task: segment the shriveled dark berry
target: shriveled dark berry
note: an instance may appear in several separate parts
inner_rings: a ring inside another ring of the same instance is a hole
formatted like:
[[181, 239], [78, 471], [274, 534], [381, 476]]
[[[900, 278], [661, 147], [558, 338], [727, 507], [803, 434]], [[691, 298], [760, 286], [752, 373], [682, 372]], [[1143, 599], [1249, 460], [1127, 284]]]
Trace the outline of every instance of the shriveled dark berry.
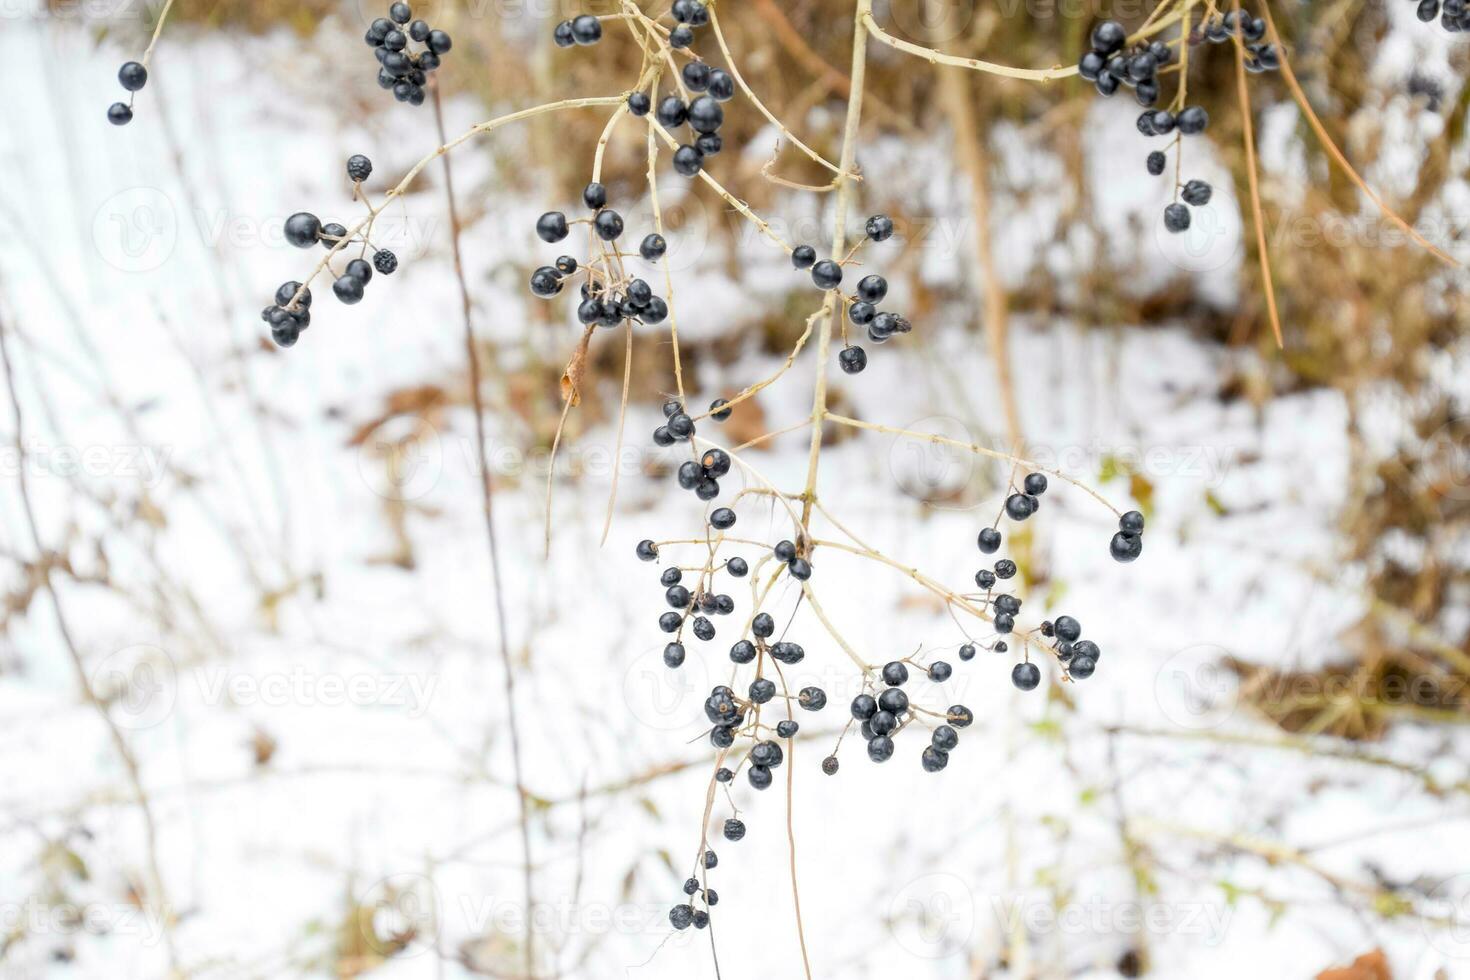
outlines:
[[859, 374], [867, 367], [868, 359], [865, 351], [862, 347], [854, 345], [845, 348], [839, 352], [838, 358], [841, 369], [848, 374]]
[[807, 711], [821, 711], [827, 704], [827, 695], [823, 689], [814, 686], [810, 686], [801, 689], [798, 696], [798, 704]]
[[921, 754], [921, 766], [927, 772], [939, 772], [947, 766], [949, 758], [948, 753], [931, 745], [923, 750]]
[[1164, 224], [1167, 230], [1173, 233], [1180, 233], [1188, 229], [1191, 223], [1191, 218], [1189, 210], [1185, 205], [1176, 202], [1168, 204], [1164, 211]]
[[1115, 21], [1104, 21], [1095, 27], [1091, 36], [1092, 49], [1101, 55], [1106, 56], [1121, 49], [1126, 41], [1127, 35], [1125, 30], [1121, 24]]
[[1192, 179], [1186, 183], [1181, 192], [1182, 199], [1191, 206], [1204, 206], [1210, 201], [1212, 194], [1212, 187], [1207, 181]]
[[346, 170], [350, 179], [356, 182], [366, 181], [371, 175], [373, 167], [369, 158], [361, 154], [354, 154], [346, 161]]
[[839, 771], [839, 761], [836, 756], [829, 756], [824, 758], [821, 767], [823, 773], [829, 776], [834, 775]]
[[744, 823], [740, 820], [736, 818], [730, 818], [725, 821], [723, 828], [723, 834], [726, 839], [735, 842], [741, 841], [746, 833], [746, 828]]
[[868, 217], [865, 227], [865, 232], [870, 239], [876, 242], [886, 241], [892, 236], [894, 229], [893, 221], [886, 215], [881, 214]]
[[385, 275], [393, 274], [398, 267], [398, 259], [392, 251], [385, 249], [380, 249], [374, 254], [373, 265], [378, 272]]

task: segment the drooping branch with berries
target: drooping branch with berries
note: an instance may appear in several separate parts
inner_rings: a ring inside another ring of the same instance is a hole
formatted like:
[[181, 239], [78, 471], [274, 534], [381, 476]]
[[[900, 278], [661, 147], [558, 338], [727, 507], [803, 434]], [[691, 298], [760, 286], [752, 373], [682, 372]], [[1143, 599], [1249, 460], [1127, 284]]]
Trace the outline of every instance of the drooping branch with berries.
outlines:
[[[821, 603], [824, 558], [848, 556], [871, 564], [939, 600], [955, 628], [935, 640], [966, 665], [983, 652], [1008, 657], [1013, 686], [1035, 691], [1048, 661], [1064, 684], [1085, 681], [1099, 668], [1103, 652], [1072, 615], [1024, 621], [1017, 555], [1006, 554], [1009, 529], [1035, 518], [1050, 495], [1075, 492], [1109, 511], [1117, 526], [1105, 545], [1116, 562], [1130, 564], [1143, 554], [1144, 515], [1119, 508], [1071, 476], [1008, 452], [839, 413], [828, 400], [833, 364], [846, 376], [862, 375], [874, 349], [917, 329], [903, 311], [887, 308], [888, 282], [879, 272], [856, 276], [858, 264], [880, 261], [895, 224], [882, 213], [855, 220], [861, 181], [858, 157], [868, 46], [880, 43], [943, 68], [965, 69], [1042, 84], [1077, 74], [1106, 98], [1130, 88], [1141, 110], [1136, 127], [1146, 136], [1171, 139], [1144, 159], [1149, 174], [1163, 176], [1173, 155], [1174, 195], [1160, 218], [1169, 232], [1183, 232], [1214, 193], [1208, 183], [1184, 176], [1184, 138], [1205, 132], [1209, 115], [1187, 99], [1191, 46], [1233, 42], [1244, 75], [1280, 70], [1303, 105], [1269, 12], [1219, 11], [1213, 0], [1164, 0], [1132, 34], [1115, 21], [1096, 25], [1074, 67], [1019, 68], [945, 54], [892, 36], [876, 21], [869, 0], [855, 0], [850, 83], [839, 158], [829, 162], [761, 102], [736, 65], [712, 4], [681, 0], [657, 15], [625, 0], [615, 15], [575, 17], [553, 28], [556, 45], [596, 46], [610, 25], [627, 30], [643, 57], [626, 90], [542, 104], [496, 117], [433, 149], [374, 201], [371, 161], [357, 154], [345, 163], [353, 197], [367, 212], [348, 225], [298, 211], [284, 223], [288, 243], [324, 252], [300, 278], [284, 282], [261, 314], [278, 346], [291, 347], [312, 324], [313, 283], [326, 276], [339, 302], [356, 305], [374, 277], [393, 274], [399, 258], [373, 241], [374, 224], [388, 204], [404, 197], [426, 165], [472, 141], [533, 117], [585, 110], [610, 110], [575, 214], [549, 209], [534, 224], [538, 239], [562, 247], [529, 275], [532, 295], [572, 306], [583, 333], [563, 375], [563, 424], [579, 402], [588, 348], [609, 331], [622, 331], [629, 352], [635, 333], [668, 335], [671, 385], [652, 444], [676, 458], [675, 480], [700, 506], [700, 523], [665, 540], [649, 538], [637, 544], [637, 558], [660, 565], [665, 666], [677, 671], [692, 657], [728, 659], [729, 680], [711, 689], [702, 706], [714, 755], [689, 876], [669, 915], [675, 929], [707, 927], [718, 896], [708, 881], [719, 860], [710, 838], [716, 822], [725, 842], [741, 842], [748, 832], [736, 794], [739, 776], [754, 793], [767, 790], [784, 769], [789, 797], [801, 712], [822, 712], [830, 697], [820, 686], [789, 687], [784, 670], [805, 662], [807, 647], [850, 663], [857, 692], [819, 768], [832, 777], [851, 735], [872, 763], [887, 763], [904, 749], [927, 772], [943, 771], [975, 715], [963, 704], [928, 703], [909, 682], [919, 676], [943, 686], [958, 668], [944, 657], [873, 655], [838, 628]], [[779, 249], [814, 290], [802, 331], [776, 372], [698, 410], [685, 384], [668, 239], [659, 205], [658, 179], [665, 158], [677, 176], [698, 182]], [[824, 499], [819, 475], [830, 427], [939, 444], [993, 460], [1009, 472], [995, 519], [974, 529], [981, 565], [970, 582], [952, 585], [869, 545]], [[790, 192], [835, 196], [829, 242], [787, 241], [770, 222], [704, 167], [725, 149], [721, 128], [733, 111], [755, 111], [832, 178], [827, 185], [803, 186], [762, 169], [762, 177]], [[421, 105], [452, 40], [397, 1], [365, 34], [379, 64], [378, 82], [402, 103]], [[605, 148], [626, 120], [642, 120], [652, 224], [630, 229], [601, 179]], [[803, 358], [812, 362], [810, 412], [745, 443], [720, 439], [720, 425], [788, 376]], [[779, 486], [757, 469], [746, 450], [777, 435], [809, 432], [806, 476], [801, 486]], [[774, 514], [782, 531], [768, 538], [740, 533], [742, 515], [757, 511]], [[789, 636], [798, 608], [806, 608], [821, 627], [819, 636]], [[146, 81], [146, 58], [136, 71], [124, 65], [123, 85], [134, 92]], [[723, 68], [704, 59], [718, 51]]]

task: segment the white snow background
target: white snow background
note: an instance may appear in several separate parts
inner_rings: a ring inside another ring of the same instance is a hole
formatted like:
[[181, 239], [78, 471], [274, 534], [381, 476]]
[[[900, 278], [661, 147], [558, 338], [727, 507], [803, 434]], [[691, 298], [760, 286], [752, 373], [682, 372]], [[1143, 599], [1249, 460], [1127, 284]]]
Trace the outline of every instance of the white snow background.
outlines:
[[[132, 125], [114, 130], [102, 117], [129, 49], [94, 42], [84, 21], [21, 11], [0, 30], [0, 60], [15, 80], [0, 122], [0, 297], [26, 423], [27, 461], [6, 454], [0, 524], [7, 585], [17, 589], [34, 554], [15, 481], [24, 464], [47, 546], [73, 542], [57, 584], [78, 651], [94, 683], [133, 685], [109, 710], [142, 766], [172, 920], [170, 944], [130, 890], [148, 877], [144, 827], [107, 729], [83, 700], [47, 597], [10, 619], [0, 657], [0, 977], [167, 977], [338, 976], [354, 903], [377, 909], [373, 937], [413, 920], [419, 933], [369, 971], [379, 977], [469, 977], [462, 950], [513, 975], [524, 917], [504, 689], [468, 411], [389, 421], [380, 438], [418, 432], [404, 482], [384, 482], [382, 459], [348, 442], [395, 388], [462, 381], [464, 354], [439, 171], [386, 216], [404, 267], [349, 310], [318, 286], [315, 322], [292, 351], [265, 352], [258, 308], [314, 259], [279, 241], [280, 221], [303, 207], [343, 221], [356, 213], [340, 170], [346, 155], [366, 151], [384, 175], [402, 171], [436, 143], [431, 114], [381, 100], [351, 21], [324, 23], [311, 44], [282, 34], [244, 40], [170, 29]], [[1371, 899], [1310, 869], [1221, 845], [1221, 836], [1272, 842], [1345, 882], [1424, 879], [1463, 895], [1470, 868], [1464, 791], [1433, 795], [1398, 768], [1308, 755], [1235, 702], [1221, 656], [1312, 669], [1341, 655], [1336, 636], [1363, 612], [1354, 570], [1337, 562], [1336, 514], [1348, 463], [1344, 404], [1325, 390], [1277, 398], [1260, 411], [1216, 396], [1239, 356], [1175, 330], [1094, 330], [1021, 320], [1012, 338], [1025, 426], [1037, 449], [1093, 483], [1106, 456], [1134, 457], [1156, 489], [1144, 558], [1124, 568], [1106, 556], [1113, 516], [1056, 480], [1035, 523], [1053, 589], [1027, 598], [1027, 616], [1074, 614], [1105, 651], [1098, 672], [1063, 704], [1011, 688], [1009, 655], [981, 654], [932, 697], [976, 712], [943, 774], [921, 772], [915, 733], [879, 768], [849, 739], [836, 778], [818, 771], [857, 687], [848, 662], [804, 607], [789, 629], [809, 653], [787, 682], [822, 684], [832, 699], [794, 749], [793, 829], [807, 943], [815, 977], [1115, 976], [1120, 955], [1144, 944], [1157, 977], [1303, 977], [1381, 946], [1399, 977], [1470, 976], [1467, 937], [1372, 912]], [[515, 417], [491, 411], [504, 591], [529, 789], [535, 794], [536, 931], [546, 973], [572, 977], [714, 977], [708, 932], [673, 933], [665, 916], [696, 853], [710, 757], [699, 706], [712, 684], [728, 682], [727, 635], [698, 646], [677, 675], [662, 667], [657, 570], [633, 560], [633, 543], [697, 527], [699, 506], [641, 471], [657, 409], [632, 410], [619, 505], [606, 547], [598, 547], [614, 432], [602, 427], [564, 450], [583, 472], [556, 479], [553, 548], [543, 554], [543, 474]], [[999, 497], [929, 507], [907, 489], [967, 484], [972, 460], [867, 432], [823, 452], [822, 500], [875, 548], [960, 589], [977, 568], [974, 539]], [[835, 379], [853, 415], [972, 440], [996, 438], [995, 376], [977, 334], [921, 322], [912, 336], [876, 351], [862, 377]], [[782, 769], [765, 795], [736, 784], [747, 839], [720, 842], [714, 934], [722, 976], [799, 978]], [[551, 359], [575, 343], [576, 326], [532, 321], [525, 286], [535, 214], [562, 203], [494, 191], [464, 240], [478, 328], [513, 365], [529, 346]], [[873, 663], [922, 650], [952, 660], [960, 629], [893, 570], [831, 554], [813, 577], [827, 613]], [[1090, 177], [1108, 225], [1157, 212], [1160, 198], [1137, 164], [1145, 144], [1126, 124], [1097, 126], [1111, 144]], [[694, 339], [754, 322], [747, 295], [712, 261], [678, 270], [680, 329]], [[1398, 724], [1380, 745], [1329, 747], [1424, 766], [1446, 787], [1470, 778], [1462, 734]], [[1042, 253], [1057, 203], [1000, 204], [997, 251], [1009, 282], [1035, 262], [1066, 270], [1087, 255]], [[891, 192], [959, 196], [945, 148], [875, 147], [869, 168], [891, 168]], [[1226, 233], [1198, 273], [1210, 302], [1231, 302], [1241, 217], [1222, 168], [1201, 156]], [[751, 455], [778, 486], [801, 485], [808, 434], [799, 431]], [[811, 352], [763, 403], [773, 428], [808, 411]], [[454, 154], [461, 193], [496, 184], [495, 158], [477, 142]], [[993, 134], [1006, 173], [1046, 175], [1019, 129]], [[416, 567], [394, 567], [384, 501], [405, 502]], [[972, 276], [964, 250], [936, 245], [922, 272], [937, 282]], [[725, 378], [699, 377], [702, 392], [769, 374], [778, 362], [751, 349]], [[465, 99], [445, 105], [451, 135], [492, 113]], [[750, 505], [736, 532], [779, 535], [779, 515]], [[1147, 855], [1148, 888], [1129, 869], [1124, 820]], [[747, 265], [779, 275], [781, 257], [747, 237]], [[1291, 159], [1279, 123], [1262, 121], [1267, 159]], [[1394, 33], [1384, 55], [1423, 60], [1423, 42]], [[268, 766], [255, 766], [250, 743], [263, 731], [279, 746]], [[370, 119], [343, 121], [348, 96], [382, 106]], [[691, 767], [619, 791], [621, 781], [686, 761]], [[785, 302], [785, 286], [754, 293], [771, 310]], [[1098, 488], [1125, 504], [1126, 480]]]

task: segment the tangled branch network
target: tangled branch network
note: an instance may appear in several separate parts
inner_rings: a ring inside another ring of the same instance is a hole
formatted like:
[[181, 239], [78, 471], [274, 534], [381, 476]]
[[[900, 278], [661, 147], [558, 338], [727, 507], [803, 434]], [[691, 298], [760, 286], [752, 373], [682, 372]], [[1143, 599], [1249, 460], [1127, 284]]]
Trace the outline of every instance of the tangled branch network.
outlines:
[[[790, 690], [783, 669], [802, 663], [807, 651], [787, 630], [802, 603], [853, 670], [857, 692], [820, 770], [835, 776], [843, 743], [855, 730], [871, 763], [886, 763], [907, 740], [924, 771], [942, 772], [974, 714], [963, 704], [926, 704], [909, 679], [922, 675], [938, 692], [958, 668], [950, 660], [913, 655], [874, 664], [838, 629], [820, 601], [823, 559], [840, 554], [876, 564], [938, 599], [955, 625], [954, 659], [964, 665], [982, 651], [1011, 657], [1011, 682], [1024, 692], [1038, 688], [1048, 658], [1063, 683], [1083, 682], [1100, 667], [1102, 652], [1071, 615], [1024, 623], [1016, 557], [1006, 554], [1008, 528], [1034, 518], [1050, 494], [1073, 491], [1111, 512], [1118, 528], [1106, 545], [1117, 562], [1133, 563], [1143, 552], [1144, 516], [1120, 509], [1071, 477], [1007, 452], [841, 414], [828, 403], [830, 367], [858, 376], [868, 365], [868, 346], [898, 341], [916, 327], [902, 313], [884, 308], [889, 286], [881, 274], [853, 275], [860, 258], [881, 252], [895, 225], [886, 215], [852, 218], [861, 183], [857, 155], [868, 49], [879, 43], [940, 66], [1042, 83], [1079, 75], [1107, 98], [1129, 89], [1139, 105], [1138, 131], [1170, 142], [1145, 158], [1149, 174], [1164, 175], [1173, 152], [1174, 194], [1159, 220], [1173, 233], [1189, 228], [1192, 210], [1210, 205], [1212, 187], [1184, 176], [1184, 138], [1202, 133], [1210, 122], [1203, 108], [1188, 101], [1189, 49], [1205, 43], [1233, 43], [1261, 269], [1273, 327], [1280, 338], [1260, 216], [1246, 76], [1279, 70], [1337, 164], [1392, 218], [1398, 221], [1331, 145], [1293, 77], [1268, 8], [1218, 10], [1215, 0], [1163, 0], [1132, 34], [1111, 20], [1096, 25], [1073, 67], [1018, 68], [949, 54], [893, 37], [876, 21], [869, 0], [855, 0], [849, 95], [838, 160], [824, 158], [774, 115], [744, 79], [722, 34], [714, 3], [680, 0], [656, 15], [624, 0], [616, 13], [600, 17], [585, 14], [554, 26], [559, 47], [594, 47], [609, 28], [625, 29], [643, 54], [636, 78], [627, 90], [545, 103], [489, 119], [435, 148], [374, 200], [371, 161], [358, 154], [345, 163], [353, 197], [366, 212], [349, 226], [300, 211], [284, 223], [287, 242], [323, 253], [301, 278], [284, 282], [261, 314], [278, 346], [294, 346], [312, 322], [313, 283], [326, 276], [339, 302], [356, 305], [374, 277], [393, 274], [399, 258], [373, 242], [374, 222], [434, 160], [481, 136], [535, 117], [589, 109], [609, 111], [576, 215], [549, 210], [535, 222], [535, 234], [548, 245], [585, 237], [585, 249], [549, 258], [529, 276], [530, 292], [550, 302], [575, 286], [576, 318], [585, 328], [564, 373], [562, 426], [579, 400], [587, 352], [599, 332], [622, 331], [629, 359], [635, 333], [667, 332], [673, 383], [652, 443], [681, 457], [675, 479], [701, 503], [702, 523], [681, 538], [640, 541], [636, 557], [657, 564], [667, 609], [658, 617], [667, 668], [677, 670], [722, 633], [730, 662], [729, 681], [710, 690], [703, 704], [714, 755], [690, 874], [668, 917], [676, 929], [708, 927], [718, 897], [708, 880], [717, 863], [712, 826], [731, 844], [748, 835], [736, 794], [737, 776], [755, 793], [769, 788], [784, 767], [789, 802], [800, 711], [821, 712], [830, 698], [819, 686]], [[786, 254], [815, 290], [802, 331], [777, 371], [701, 411], [690, 407], [681, 361], [677, 309], [657, 181], [665, 155], [679, 177], [698, 181]], [[938, 444], [995, 460], [1010, 472], [996, 518], [975, 531], [981, 566], [970, 583], [955, 588], [868, 545], [824, 503], [818, 483], [826, 430], [844, 428]], [[721, 131], [727, 112], [757, 112], [794, 148], [832, 176], [823, 186], [798, 185], [763, 170], [763, 177], [798, 192], [834, 196], [830, 242], [787, 242], [766, 219], [709, 173], [704, 164], [724, 149]], [[379, 62], [379, 84], [401, 102], [422, 104], [452, 40], [398, 1], [365, 34]], [[809, 413], [738, 446], [719, 440], [720, 424], [784, 377], [804, 353], [814, 361]], [[629, 117], [642, 122], [652, 227], [629, 230], [602, 182], [604, 150]], [[805, 481], [798, 487], [778, 487], [741, 453], [761, 441], [810, 429]], [[766, 539], [738, 533], [742, 511], [774, 512], [784, 532]], [[130, 93], [143, 88], [157, 30], [142, 61], [124, 65], [119, 78]], [[1459, 23], [1464, 5], [1442, 0], [1445, 23]], [[131, 101], [108, 110], [114, 124], [132, 119]], [[620, 444], [630, 375], [625, 367]], [[1455, 264], [1405, 226], [1417, 242]], [[1172, 75], [1174, 95], [1162, 102]], [[721, 67], [703, 57], [718, 52]]]

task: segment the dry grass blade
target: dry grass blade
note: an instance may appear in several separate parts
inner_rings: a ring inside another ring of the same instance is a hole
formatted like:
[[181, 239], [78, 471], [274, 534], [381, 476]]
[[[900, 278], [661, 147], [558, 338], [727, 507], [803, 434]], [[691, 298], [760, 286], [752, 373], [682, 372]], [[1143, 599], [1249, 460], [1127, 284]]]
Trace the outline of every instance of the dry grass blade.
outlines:
[[[1252, 113], [1246, 73], [1244, 44], [1239, 31], [1232, 32], [1236, 57], [1237, 88], [1239, 99], [1253, 220], [1259, 261], [1266, 297], [1269, 316], [1277, 347], [1284, 348], [1283, 336], [1276, 299], [1274, 281], [1272, 276], [1260, 196]], [[1240, 0], [1231, 0], [1236, 18], [1240, 16]]]
[[1331, 138], [1310, 104], [1291, 67], [1269, 8], [1269, 4], [1262, 3], [1262, 11], [1267, 23], [1270, 39], [1277, 46], [1281, 73], [1293, 95], [1323, 147], [1353, 183], [1373, 201], [1383, 215], [1398, 226], [1417, 243], [1447, 265], [1460, 267], [1461, 263], [1428, 241], [1404, 219], [1389, 207], [1355, 170]]

